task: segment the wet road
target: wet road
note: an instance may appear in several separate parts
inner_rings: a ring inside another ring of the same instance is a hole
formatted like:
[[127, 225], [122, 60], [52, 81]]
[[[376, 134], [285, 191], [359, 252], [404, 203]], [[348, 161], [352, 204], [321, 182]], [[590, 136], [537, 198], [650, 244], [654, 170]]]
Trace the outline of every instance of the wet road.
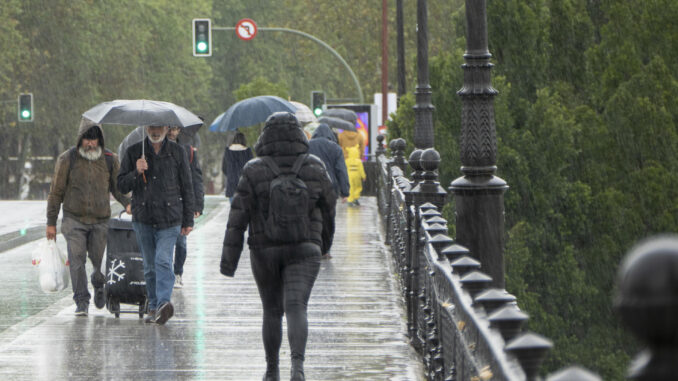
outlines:
[[[0, 380], [259, 380], [263, 374], [265, 363], [260, 331], [261, 307], [249, 264], [249, 253], [245, 250], [234, 279], [220, 276], [218, 267], [229, 204], [215, 197], [215, 208], [202, 218], [201, 223], [188, 239], [189, 256], [185, 266], [185, 287], [173, 293], [176, 315], [164, 326], [143, 324], [135, 313], [123, 314], [117, 319], [105, 310], [96, 310], [92, 305], [88, 318], [75, 318], [70, 291], [52, 295], [41, 294], [34, 276], [24, 275], [10, 281], [13, 292], [7, 291], [9, 273], [0, 274], [2, 306], [0, 333]], [[308, 380], [422, 380], [419, 360], [406, 342], [403, 308], [390, 269], [390, 260], [381, 242], [375, 200], [366, 197], [360, 209], [339, 205], [337, 216], [337, 232], [331, 260], [324, 261], [309, 304], [309, 336], [305, 369]], [[17, 261], [29, 266], [31, 243], [0, 254], [3, 263]], [[284, 339], [281, 351], [281, 377], [287, 379], [289, 372], [289, 347]], [[13, 309], [14, 313], [5, 315], [5, 308]]]

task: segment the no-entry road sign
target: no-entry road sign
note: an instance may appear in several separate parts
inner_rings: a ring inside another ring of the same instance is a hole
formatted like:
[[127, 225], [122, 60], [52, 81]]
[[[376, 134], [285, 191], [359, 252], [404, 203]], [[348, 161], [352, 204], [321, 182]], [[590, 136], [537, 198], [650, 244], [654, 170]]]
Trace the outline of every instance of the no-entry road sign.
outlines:
[[236, 25], [235, 30], [238, 37], [243, 40], [247, 41], [252, 39], [256, 36], [257, 32], [257, 28], [256, 24], [253, 20], [245, 18], [247, 19], [241, 19]]

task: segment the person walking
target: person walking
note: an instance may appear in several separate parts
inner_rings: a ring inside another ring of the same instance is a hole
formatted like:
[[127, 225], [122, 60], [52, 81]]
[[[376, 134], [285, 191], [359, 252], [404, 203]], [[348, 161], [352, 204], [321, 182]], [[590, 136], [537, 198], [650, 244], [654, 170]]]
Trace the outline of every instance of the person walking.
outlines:
[[365, 142], [362, 134], [358, 131], [354, 131], [344, 130], [338, 136], [338, 144], [342, 147], [344, 154], [345, 159], [349, 158], [348, 157], [348, 148], [356, 146], [358, 147], [359, 154], [358, 158], [362, 160], [363, 155], [365, 150]]
[[360, 206], [359, 200], [362, 190], [362, 183], [366, 178], [363, 164], [357, 146], [347, 148], [347, 156], [346, 163], [350, 186], [350, 193], [348, 199], [348, 206]]
[[[342, 149], [337, 143], [336, 136], [327, 124], [321, 123], [315, 130], [309, 143], [309, 148], [308, 153], [318, 156], [323, 162], [333, 184], [335, 192], [343, 200], [341, 201], [346, 203], [350, 188], [347, 171]], [[322, 259], [331, 259], [332, 257], [329, 252], [323, 252]]]
[[91, 275], [91, 282], [94, 289], [94, 302], [97, 308], [103, 308], [105, 304], [104, 288], [105, 276], [100, 270], [107, 239], [108, 223], [111, 213], [109, 193], [129, 211], [130, 200], [118, 190], [116, 179], [120, 166], [117, 156], [105, 148], [102, 127], [83, 118], [79, 127], [76, 146], [64, 152], [58, 157], [47, 201], [47, 219], [46, 236], [48, 240], [56, 240], [56, 226], [59, 213], [63, 204], [63, 215], [61, 231], [66, 240], [73, 296], [76, 306], [75, 315], [87, 317], [91, 295], [87, 285], [86, 262], [88, 255], [94, 269]]
[[194, 221], [194, 195], [187, 153], [182, 147], [167, 138], [168, 126], [146, 126], [147, 137], [126, 150], [118, 177], [118, 187], [123, 192], [132, 192], [132, 221], [137, 240], [142, 253], [148, 303], [148, 316], [145, 321], [151, 323], [164, 324], [174, 315], [174, 305], [170, 302], [175, 279], [172, 265], [174, 246], [179, 234], [187, 236], [192, 230]]
[[[172, 141], [177, 143], [186, 150], [189, 160], [189, 165], [191, 172], [191, 177], [195, 199], [194, 200], [194, 219], [197, 219], [203, 213], [204, 205], [204, 188], [201, 168], [199, 162], [196, 150], [192, 145], [181, 141], [180, 137], [182, 129], [181, 127], [170, 127], [168, 134], [168, 138]], [[174, 288], [183, 288], [183, 269], [187, 256], [187, 249], [186, 236], [179, 234], [175, 243], [174, 264], [173, 270], [175, 277]]]
[[232, 203], [237, 184], [241, 174], [242, 169], [247, 162], [254, 157], [251, 148], [247, 147], [246, 137], [243, 133], [238, 131], [235, 135], [232, 142], [225, 150], [222, 161], [222, 171], [226, 179], [225, 195], [227, 196]]
[[337, 143], [335, 135], [327, 124], [321, 123], [315, 130], [309, 143], [308, 153], [318, 156], [323, 162], [334, 186], [335, 193], [345, 201], [349, 194], [349, 184], [347, 170], [342, 149]]
[[[286, 314], [288, 338], [291, 351], [291, 380], [304, 380], [303, 364], [308, 333], [307, 306], [313, 286], [319, 272], [321, 253], [329, 252], [333, 240], [336, 197], [333, 186], [321, 160], [316, 156], [308, 154], [308, 142], [294, 114], [285, 112], [278, 112], [269, 117], [255, 147], [257, 158], [250, 161], [245, 165], [233, 199], [226, 229], [219, 271], [225, 276], [233, 277], [243, 248], [244, 232], [249, 227], [249, 243], [251, 267], [259, 292], [263, 307], [262, 335], [267, 365], [264, 380], [279, 380], [279, 354], [282, 338], [282, 317]], [[290, 190], [287, 200], [280, 193], [286, 189]]]

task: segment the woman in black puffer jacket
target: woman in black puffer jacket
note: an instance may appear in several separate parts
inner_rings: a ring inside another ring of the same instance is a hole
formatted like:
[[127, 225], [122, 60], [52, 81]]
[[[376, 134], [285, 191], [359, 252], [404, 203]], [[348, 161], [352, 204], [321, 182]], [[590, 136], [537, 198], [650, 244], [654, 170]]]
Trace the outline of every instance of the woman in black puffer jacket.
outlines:
[[329, 251], [333, 239], [336, 196], [330, 179], [321, 160], [312, 155], [306, 156], [297, 175], [308, 187], [309, 201], [309, 231], [305, 240], [292, 243], [277, 242], [268, 238], [264, 232], [269, 206], [269, 184], [275, 177], [273, 170], [264, 162], [266, 155], [273, 159], [282, 173], [289, 172], [298, 156], [308, 152], [308, 141], [295, 116], [290, 113], [275, 113], [269, 117], [255, 148], [257, 158], [249, 161], [243, 169], [231, 207], [223, 247], [220, 268], [221, 273], [230, 277], [234, 275], [243, 248], [244, 230], [248, 228], [252, 270], [259, 290], [264, 312], [262, 332], [267, 364], [265, 380], [279, 380], [278, 355], [282, 339], [282, 316], [286, 314], [292, 361], [292, 380], [304, 380], [303, 363], [308, 330], [307, 319], [307, 305], [312, 288], [319, 271], [321, 254]]

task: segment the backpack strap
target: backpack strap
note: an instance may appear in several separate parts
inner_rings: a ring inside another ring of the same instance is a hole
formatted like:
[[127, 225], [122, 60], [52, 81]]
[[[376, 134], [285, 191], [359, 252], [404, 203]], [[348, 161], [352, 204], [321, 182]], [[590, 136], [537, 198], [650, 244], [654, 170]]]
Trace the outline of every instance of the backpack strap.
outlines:
[[109, 174], [112, 174], [113, 170], [113, 164], [114, 159], [113, 154], [110, 150], [106, 149], [105, 148], [104, 153], [105, 159]]
[[299, 172], [300, 169], [306, 159], [309, 155], [310, 154], [301, 154], [296, 160], [292, 168], [292, 172], [296, 175], [298, 176]]
[[278, 177], [280, 174], [280, 170], [278, 166], [273, 159], [269, 156], [261, 156], [261, 158], [266, 165], [273, 171], [275, 177]]

